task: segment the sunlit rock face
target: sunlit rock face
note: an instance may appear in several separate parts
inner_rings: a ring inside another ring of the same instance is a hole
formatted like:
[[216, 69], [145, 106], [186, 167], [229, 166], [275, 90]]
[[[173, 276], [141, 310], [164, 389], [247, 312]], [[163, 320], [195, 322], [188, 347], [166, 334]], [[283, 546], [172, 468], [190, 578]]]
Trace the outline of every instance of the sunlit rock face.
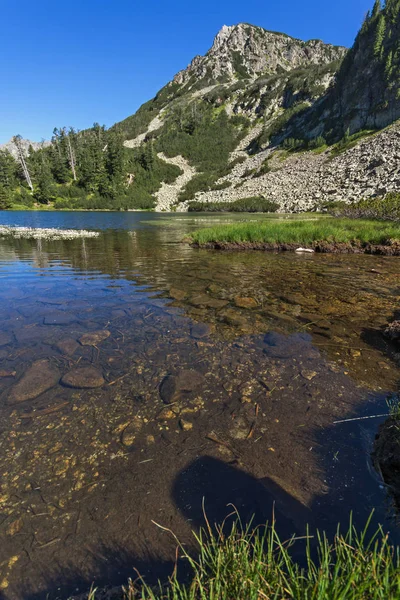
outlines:
[[216, 80], [234, 80], [237, 76], [254, 78], [262, 74], [272, 74], [312, 64], [327, 64], [343, 57], [346, 52], [345, 48], [325, 44], [319, 40], [312, 40], [305, 42], [291, 37], [285, 34], [267, 31], [262, 28], [243, 23], [233, 26], [224, 25], [215, 38], [212, 46], [205, 56], [196, 56], [188, 67], [175, 76], [174, 82], [180, 84], [187, 84], [193, 76], [197, 80], [205, 78], [210, 78]]

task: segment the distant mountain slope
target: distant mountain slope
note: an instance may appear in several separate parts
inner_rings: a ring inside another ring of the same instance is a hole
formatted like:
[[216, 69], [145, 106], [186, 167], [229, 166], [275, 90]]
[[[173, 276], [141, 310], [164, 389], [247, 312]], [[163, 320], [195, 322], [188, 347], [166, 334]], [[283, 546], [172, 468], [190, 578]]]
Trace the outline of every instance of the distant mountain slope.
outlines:
[[[26, 155], [28, 154], [28, 150], [30, 145], [35, 151], [47, 146], [50, 143], [45, 141], [41, 142], [33, 142], [27, 139], [20, 139], [20, 143]], [[15, 157], [17, 157], [17, 149], [14, 143], [12, 137], [9, 141], [4, 144], [0, 144], [0, 151], [7, 151], [11, 153]]]

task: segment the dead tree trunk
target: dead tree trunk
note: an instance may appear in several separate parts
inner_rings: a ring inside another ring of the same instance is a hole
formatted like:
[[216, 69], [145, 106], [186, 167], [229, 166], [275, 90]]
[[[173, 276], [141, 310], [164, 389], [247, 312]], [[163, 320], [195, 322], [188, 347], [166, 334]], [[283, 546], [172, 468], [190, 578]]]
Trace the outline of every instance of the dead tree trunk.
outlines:
[[22, 136], [18, 135], [13, 137], [13, 141], [17, 149], [17, 156], [27, 183], [32, 192], [33, 190], [33, 185], [25, 159], [24, 151], [21, 142]]

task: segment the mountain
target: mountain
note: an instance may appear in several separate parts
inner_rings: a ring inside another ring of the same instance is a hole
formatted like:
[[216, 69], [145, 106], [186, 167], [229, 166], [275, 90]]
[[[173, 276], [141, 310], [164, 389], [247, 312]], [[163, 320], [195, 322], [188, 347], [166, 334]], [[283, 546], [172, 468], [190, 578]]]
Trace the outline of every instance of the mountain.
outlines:
[[[325, 44], [319, 40], [304, 42], [281, 33], [270, 32], [258, 27], [242, 23], [235, 26], [224, 26], [215, 38], [212, 46], [205, 56], [196, 56], [188, 67], [180, 72], [151, 100], [142, 106], [135, 115], [129, 117], [117, 125], [127, 139], [132, 139], [146, 132], [152, 120], [175, 105], [183, 105], [198, 99], [219, 106], [223, 105], [229, 114], [244, 114], [251, 118], [264, 116], [266, 108], [271, 114], [282, 107], [287, 108], [301, 100], [312, 102], [325, 92], [346, 53], [346, 48]], [[154, 131], [155, 126], [151, 126], [150, 131]], [[155, 124], [161, 126], [161, 121]]]
[[393, 123], [400, 117], [400, 0], [387, 0], [384, 9], [377, 0], [373, 9], [367, 16], [351, 50], [314, 40], [306, 42], [244, 23], [222, 27], [206, 56], [198, 56], [152, 99], [141, 107], [138, 112], [115, 126], [125, 140], [125, 146], [137, 151], [151, 145], [162, 160], [179, 166], [183, 173], [174, 183], [162, 184], [156, 195], [156, 209], [161, 210], [187, 210], [193, 200], [203, 203], [205, 209], [208, 202], [228, 202], [242, 198], [260, 196], [274, 200], [282, 210], [316, 210], [322, 203], [332, 200], [350, 201], [398, 190], [400, 186], [396, 152], [400, 152], [397, 128], [377, 136], [372, 133]]
[[[49, 145], [49, 142], [33, 142], [27, 139], [22, 138], [20, 141], [21, 146], [26, 156], [28, 153], [29, 147], [31, 147], [36, 151], [40, 149]], [[0, 144], [0, 151], [7, 151], [11, 153], [16, 158], [18, 154], [17, 149], [14, 143], [12, 137], [9, 141], [3, 144]]]

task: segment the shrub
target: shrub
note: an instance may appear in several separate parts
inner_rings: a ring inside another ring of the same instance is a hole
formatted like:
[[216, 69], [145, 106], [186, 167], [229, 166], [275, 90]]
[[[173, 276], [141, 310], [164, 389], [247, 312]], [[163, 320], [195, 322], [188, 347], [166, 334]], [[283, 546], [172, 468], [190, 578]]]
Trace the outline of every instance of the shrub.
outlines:
[[350, 204], [343, 202], [326, 203], [324, 207], [327, 212], [337, 217], [364, 218], [396, 221], [400, 221], [400, 193], [393, 192], [382, 198], [375, 198], [363, 199], [358, 202]]
[[272, 213], [276, 212], [279, 207], [277, 204], [261, 196], [256, 197], [249, 197], [230, 202], [191, 202], [188, 208], [189, 212], [247, 212], [252, 213], [259, 212]]

